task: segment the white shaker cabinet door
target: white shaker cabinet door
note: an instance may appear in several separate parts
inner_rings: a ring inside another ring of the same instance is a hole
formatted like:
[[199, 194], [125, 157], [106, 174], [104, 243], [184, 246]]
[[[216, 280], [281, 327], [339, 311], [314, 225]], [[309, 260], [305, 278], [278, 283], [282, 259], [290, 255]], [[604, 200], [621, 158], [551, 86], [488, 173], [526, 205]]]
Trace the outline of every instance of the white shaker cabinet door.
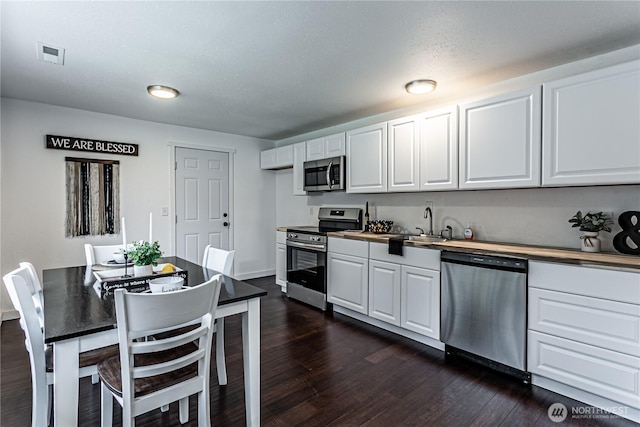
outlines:
[[542, 181], [543, 186], [613, 184], [640, 183], [640, 60], [554, 81], [544, 85], [544, 115]]
[[368, 259], [349, 255], [329, 252], [327, 255], [327, 269], [328, 273], [327, 288], [327, 301], [363, 314], [368, 314]]
[[393, 192], [412, 191], [416, 191], [420, 189], [419, 180], [419, 157], [418, 124], [415, 116], [393, 120], [388, 123], [388, 191]]
[[400, 327], [400, 298], [401, 266], [397, 264], [373, 260], [369, 260], [369, 316], [389, 323]]
[[350, 193], [375, 193], [387, 191], [387, 123], [386, 122], [346, 132], [347, 187], [346, 191]]
[[440, 327], [440, 272], [432, 270], [407, 266], [402, 265], [401, 274], [401, 327], [435, 339], [439, 339]]
[[536, 86], [528, 89], [514, 92], [460, 106], [460, 173], [459, 189], [492, 189], [503, 188], [536, 187], [540, 185], [541, 137], [541, 86]]
[[283, 292], [286, 292], [286, 271], [287, 273], [286, 264], [286, 245], [280, 244], [276, 244], [276, 284], [281, 286]]
[[344, 132], [324, 137], [324, 146], [325, 154], [327, 158], [336, 157], [345, 155], [345, 142], [346, 136]]
[[306, 160], [308, 161], [317, 160], [325, 158], [325, 150], [324, 139], [323, 137], [310, 140], [306, 141]]
[[306, 191], [304, 189], [304, 163], [306, 156], [306, 142], [301, 142], [293, 145], [293, 195], [306, 195]]
[[457, 105], [446, 108], [421, 114], [417, 119], [419, 127], [419, 178], [420, 182], [419, 189], [425, 191], [458, 189], [458, 116]]

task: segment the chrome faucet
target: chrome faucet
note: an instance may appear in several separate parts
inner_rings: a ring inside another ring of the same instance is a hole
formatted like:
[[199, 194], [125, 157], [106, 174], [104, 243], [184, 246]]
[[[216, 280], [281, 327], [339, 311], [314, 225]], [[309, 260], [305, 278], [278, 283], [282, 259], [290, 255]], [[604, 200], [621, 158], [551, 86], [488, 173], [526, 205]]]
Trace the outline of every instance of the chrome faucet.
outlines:
[[420, 235], [425, 235], [424, 230], [422, 228], [418, 227], [415, 228], [418, 230], [420, 230]]
[[433, 216], [432, 211], [430, 207], [428, 207], [425, 209], [424, 218], [427, 219], [428, 217], [429, 221], [429, 230], [428, 235], [433, 235]]

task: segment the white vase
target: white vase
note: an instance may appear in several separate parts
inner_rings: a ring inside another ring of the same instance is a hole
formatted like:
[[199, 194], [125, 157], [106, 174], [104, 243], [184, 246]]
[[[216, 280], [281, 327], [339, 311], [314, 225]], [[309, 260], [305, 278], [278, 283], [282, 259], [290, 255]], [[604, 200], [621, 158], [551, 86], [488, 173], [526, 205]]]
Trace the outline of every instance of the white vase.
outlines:
[[587, 231], [583, 231], [581, 238], [580, 236], [581, 242], [581, 250], [587, 252], [600, 252], [601, 242], [598, 237], [599, 233], [598, 231], [593, 232]]
[[134, 276], [138, 277], [143, 276], [151, 276], [153, 273], [153, 269], [152, 265], [147, 265], [142, 266], [134, 265]]

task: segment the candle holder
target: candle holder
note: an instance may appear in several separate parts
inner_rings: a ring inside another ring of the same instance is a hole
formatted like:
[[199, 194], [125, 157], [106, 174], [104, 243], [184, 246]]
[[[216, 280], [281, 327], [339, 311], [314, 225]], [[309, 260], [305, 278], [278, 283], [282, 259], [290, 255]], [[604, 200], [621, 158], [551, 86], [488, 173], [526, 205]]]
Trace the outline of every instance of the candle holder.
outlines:
[[120, 277], [124, 278], [128, 278], [133, 276], [127, 274], [128, 259], [128, 255], [125, 251], [123, 255], [124, 256], [125, 264], [125, 271], [123, 276]]

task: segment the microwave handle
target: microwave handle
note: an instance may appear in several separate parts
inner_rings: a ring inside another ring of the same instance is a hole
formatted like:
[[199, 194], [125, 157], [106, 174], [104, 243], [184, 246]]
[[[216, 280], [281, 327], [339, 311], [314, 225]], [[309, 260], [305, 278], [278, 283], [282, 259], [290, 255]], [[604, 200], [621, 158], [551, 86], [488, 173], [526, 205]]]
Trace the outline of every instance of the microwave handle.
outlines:
[[327, 166], [326, 178], [327, 184], [329, 187], [330, 190], [332, 188], [332, 184], [330, 178], [332, 165], [333, 161], [330, 161], [328, 167]]

